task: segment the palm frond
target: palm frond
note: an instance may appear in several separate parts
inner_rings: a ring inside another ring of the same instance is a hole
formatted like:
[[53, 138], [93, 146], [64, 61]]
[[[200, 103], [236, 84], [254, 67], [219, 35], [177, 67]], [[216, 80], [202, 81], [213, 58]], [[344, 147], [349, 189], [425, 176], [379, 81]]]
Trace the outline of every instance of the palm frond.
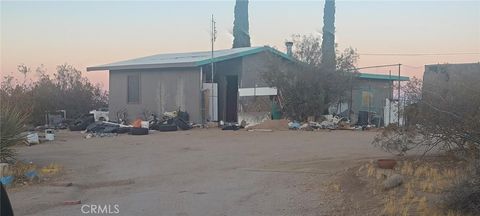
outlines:
[[18, 144], [24, 144], [27, 142], [26, 138], [26, 134], [22, 133], [24, 130], [24, 125], [28, 117], [28, 113], [24, 113], [17, 110], [13, 104], [7, 103], [2, 103], [0, 106], [0, 161], [5, 162], [15, 160], [16, 151], [11, 147]]

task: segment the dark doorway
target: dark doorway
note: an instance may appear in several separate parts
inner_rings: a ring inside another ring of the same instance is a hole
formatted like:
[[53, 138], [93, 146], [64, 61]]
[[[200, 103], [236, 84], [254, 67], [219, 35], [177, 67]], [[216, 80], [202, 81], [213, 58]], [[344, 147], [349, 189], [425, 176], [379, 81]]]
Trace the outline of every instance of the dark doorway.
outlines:
[[237, 107], [238, 87], [238, 76], [234, 75], [236, 76], [226, 76], [227, 85], [226, 88], [226, 121], [229, 122], [237, 122]]

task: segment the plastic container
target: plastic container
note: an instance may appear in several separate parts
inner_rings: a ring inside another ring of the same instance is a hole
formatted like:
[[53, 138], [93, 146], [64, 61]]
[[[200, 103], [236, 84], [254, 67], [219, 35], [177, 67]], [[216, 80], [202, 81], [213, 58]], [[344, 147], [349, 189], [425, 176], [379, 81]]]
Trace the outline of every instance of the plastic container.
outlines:
[[8, 185], [7, 186], [9, 185], [13, 182], [14, 178], [14, 176], [7, 176], [0, 178], [0, 182], [4, 185]]
[[27, 142], [30, 144], [38, 144], [39, 142], [39, 138], [38, 133], [34, 132], [30, 132], [27, 136]]
[[53, 141], [55, 136], [54, 130], [52, 129], [46, 129], [45, 132], [45, 136], [46, 140]]
[[377, 161], [378, 167], [384, 169], [393, 169], [395, 167], [396, 163], [397, 163], [395, 159], [380, 159], [378, 160]]
[[141, 127], [143, 128], [147, 128], [148, 130], [149, 126], [149, 121], [141, 121]]

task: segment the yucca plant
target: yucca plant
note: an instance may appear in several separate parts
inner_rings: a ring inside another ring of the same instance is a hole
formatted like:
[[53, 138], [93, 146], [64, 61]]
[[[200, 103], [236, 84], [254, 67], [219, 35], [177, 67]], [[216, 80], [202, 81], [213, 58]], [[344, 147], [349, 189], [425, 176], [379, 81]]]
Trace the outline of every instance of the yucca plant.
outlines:
[[22, 133], [24, 130], [24, 125], [28, 117], [28, 113], [20, 112], [22, 111], [17, 110], [13, 104], [4, 102], [0, 106], [0, 162], [11, 162], [15, 160], [16, 153], [14, 149], [12, 149], [13, 146], [19, 144], [26, 144], [26, 134]]

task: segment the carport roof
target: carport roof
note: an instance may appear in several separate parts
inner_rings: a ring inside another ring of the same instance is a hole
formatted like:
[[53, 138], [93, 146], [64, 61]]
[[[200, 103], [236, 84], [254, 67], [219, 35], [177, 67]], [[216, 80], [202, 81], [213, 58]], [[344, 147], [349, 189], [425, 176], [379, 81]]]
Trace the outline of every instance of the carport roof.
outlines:
[[358, 73], [357, 77], [364, 79], [375, 79], [379, 80], [396, 81], [409, 81], [409, 77], [404, 76], [392, 75], [379, 74], [367, 73]]
[[160, 54], [127, 60], [97, 66], [87, 67], [87, 71], [110, 70], [137, 69], [160, 68], [185, 67], [196, 67], [209, 64], [212, 62], [218, 62], [254, 54], [265, 51], [273, 53], [283, 58], [294, 61], [293, 59], [284, 53], [268, 46], [262, 46], [258, 47], [248, 47], [219, 50], [214, 51], [214, 59], [211, 58], [211, 51], [193, 52], [183, 53]]

